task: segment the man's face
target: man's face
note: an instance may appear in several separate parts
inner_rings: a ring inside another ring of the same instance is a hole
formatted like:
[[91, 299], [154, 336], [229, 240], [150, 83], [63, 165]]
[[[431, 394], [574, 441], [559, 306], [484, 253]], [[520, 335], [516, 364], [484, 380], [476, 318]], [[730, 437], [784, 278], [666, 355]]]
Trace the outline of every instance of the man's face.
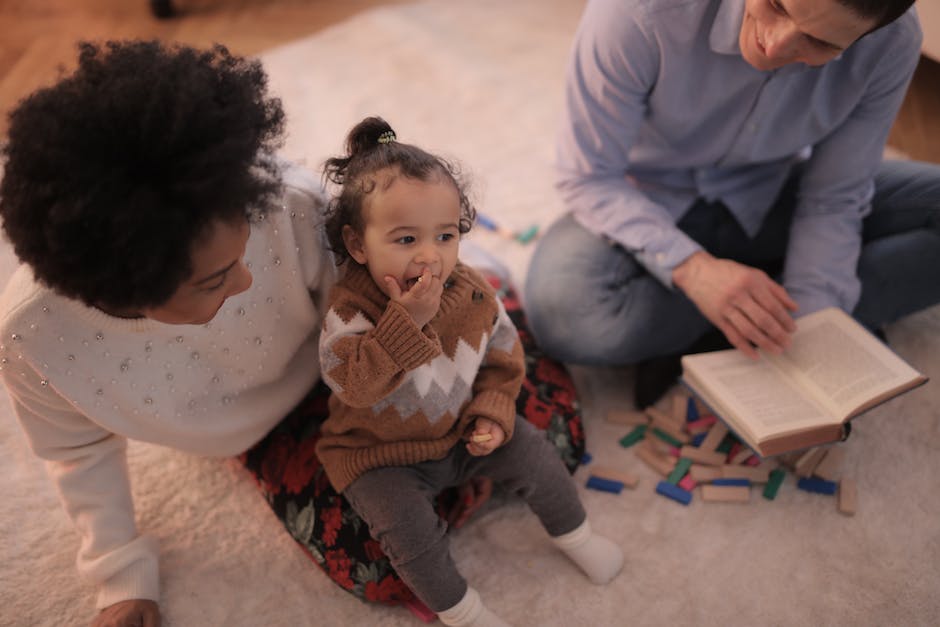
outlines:
[[835, 58], [859, 38], [876, 26], [877, 20], [860, 17], [836, 0], [746, 0], [744, 17], [739, 38], [739, 45], [744, 59], [755, 68], [762, 71], [773, 70], [792, 63], [802, 63], [812, 66], [822, 65]]

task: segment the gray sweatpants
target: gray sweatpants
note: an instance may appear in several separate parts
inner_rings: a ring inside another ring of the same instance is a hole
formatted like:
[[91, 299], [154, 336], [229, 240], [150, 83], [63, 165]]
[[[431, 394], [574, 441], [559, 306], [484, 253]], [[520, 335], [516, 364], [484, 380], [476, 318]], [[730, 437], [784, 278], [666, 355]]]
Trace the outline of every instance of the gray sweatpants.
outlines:
[[475, 476], [485, 476], [525, 501], [536, 515], [550, 536], [555, 537], [573, 531], [585, 521], [586, 515], [571, 476], [544, 434], [518, 415], [512, 440], [489, 455], [480, 457], [471, 456], [462, 445], [457, 445], [446, 458], [410, 466], [396, 466], [374, 469], [361, 476], [346, 489], [344, 495], [369, 528], [401, 578], [428, 607], [436, 612], [450, 608], [462, 599], [467, 590], [467, 583], [459, 572], [450, 554], [446, 522], [439, 517], [434, 508], [435, 496], [447, 487], [461, 484]]

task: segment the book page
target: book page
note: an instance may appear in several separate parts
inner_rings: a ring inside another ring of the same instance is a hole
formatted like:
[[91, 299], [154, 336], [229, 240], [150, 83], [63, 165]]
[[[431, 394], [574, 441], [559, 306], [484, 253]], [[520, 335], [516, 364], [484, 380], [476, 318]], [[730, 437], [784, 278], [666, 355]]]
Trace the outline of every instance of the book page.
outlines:
[[770, 435], [776, 435], [809, 428], [823, 424], [838, 422], [824, 407], [800, 390], [796, 384], [764, 357], [755, 362], [736, 349], [688, 356], [685, 361], [691, 365], [685, 370], [692, 386], [710, 390], [712, 398], [722, 406], [726, 415], [721, 416], [737, 431], [751, 434], [752, 438], [759, 441]]
[[846, 417], [867, 401], [896, 388], [919, 374], [841, 310], [827, 309], [798, 320], [799, 331], [794, 336], [790, 347], [779, 357], [769, 357], [812, 391], [819, 401], [840, 417]]

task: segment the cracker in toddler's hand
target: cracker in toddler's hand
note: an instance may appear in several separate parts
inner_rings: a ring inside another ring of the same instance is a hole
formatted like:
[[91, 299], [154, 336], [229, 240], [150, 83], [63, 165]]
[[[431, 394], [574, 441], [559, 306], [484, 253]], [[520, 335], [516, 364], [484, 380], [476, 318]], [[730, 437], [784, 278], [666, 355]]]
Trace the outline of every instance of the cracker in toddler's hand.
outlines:
[[480, 443], [489, 441], [493, 438], [492, 434], [488, 433], [482, 434], [475, 434], [471, 435], [470, 440], [473, 442]]

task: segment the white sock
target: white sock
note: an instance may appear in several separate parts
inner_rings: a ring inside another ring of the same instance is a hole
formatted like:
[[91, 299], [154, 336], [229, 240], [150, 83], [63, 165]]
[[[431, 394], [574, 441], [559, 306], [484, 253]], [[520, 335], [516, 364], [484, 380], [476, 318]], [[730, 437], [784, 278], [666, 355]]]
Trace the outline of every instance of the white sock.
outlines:
[[479, 594], [475, 589], [468, 587], [467, 591], [464, 596], [457, 604], [446, 610], [439, 612], [438, 616], [442, 623], [450, 627], [510, 627], [507, 623], [491, 612], [484, 606]]
[[624, 558], [622, 549], [609, 539], [592, 532], [589, 523], [586, 519], [578, 528], [566, 534], [552, 538], [553, 542], [576, 564], [584, 571], [593, 583], [600, 585], [610, 582], [622, 569]]

